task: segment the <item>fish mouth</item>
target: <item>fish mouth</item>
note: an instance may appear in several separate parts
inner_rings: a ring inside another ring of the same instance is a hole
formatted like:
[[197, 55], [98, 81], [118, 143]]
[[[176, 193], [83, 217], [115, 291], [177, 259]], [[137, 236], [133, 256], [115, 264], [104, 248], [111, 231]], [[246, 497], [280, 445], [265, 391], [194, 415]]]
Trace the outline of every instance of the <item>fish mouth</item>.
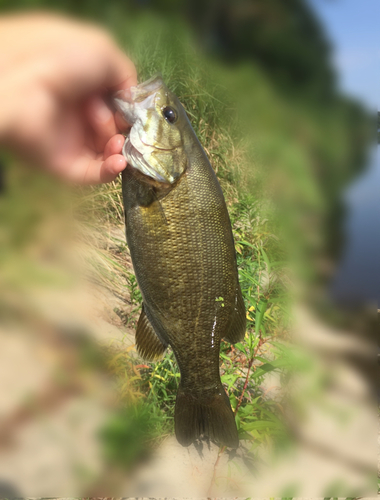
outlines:
[[[154, 106], [154, 101], [156, 94], [164, 85], [164, 83], [160, 74], [156, 74], [146, 81], [139, 84], [128, 89], [118, 91], [114, 95], [113, 99], [116, 109], [120, 112], [123, 117], [132, 127], [139, 120], [138, 111], [145, 108], [148, 109]], [[141, 142], [144, 146], [154, 148], [164, 151], [171, 151], [171, 149], [162, 148], [155, 144], [149, 144], [145, 142], [140, 138]]]
[[171, 148], [162, 148], [156, 145], [147, 144], [140, 138], [141, 143], [145, 146], [148, 147], [152, 148], [157, 149], [160, 151], [172, 151], [176, 148], [175, 147]]
[[140, 102], [144, 100], [152, 94], [156, 93], [158, 90], [164, 86], [164, 83], [161, 74], [156, 74], [146, 81], [141, 83], [134, 87], [131, 87], [131, 93], [135, 102]]
[[141, 115], [142, 111], [155, 107], [155, 100], [157, 92], [165, 86], [160, 73], [152, 77], [148, 80], [128, 89], [119, 91], [114, 94], [113, 100], [116, 108], [121, 114], [124, 119], [131, 125], [131, 129], [128, 134], [124, 143], [122, 152], [128, 163], [134, 168], [144, 174], [161, 183], [174, 183], [175, 177], [165, 172], [165, 174], [157, 172], [149, 163], [149, 156], [155, 150], [168, 153], [176, 148], [162, 148], [155, 144], [149, 144], [141, 139], [143, 126]]
[[113, 99], [116, 108], [128, 122], [131, 126], [134, 124], [137, 118], [136, 113], [136, 106], [144, 101], [149, 100], [144, 107], [148, 107], [158, 90], [164, 86], [164, 83], [160, 74], [156, 74], [146, 81], [139, 84], [128, 89], [118, 91], [114, 94]]

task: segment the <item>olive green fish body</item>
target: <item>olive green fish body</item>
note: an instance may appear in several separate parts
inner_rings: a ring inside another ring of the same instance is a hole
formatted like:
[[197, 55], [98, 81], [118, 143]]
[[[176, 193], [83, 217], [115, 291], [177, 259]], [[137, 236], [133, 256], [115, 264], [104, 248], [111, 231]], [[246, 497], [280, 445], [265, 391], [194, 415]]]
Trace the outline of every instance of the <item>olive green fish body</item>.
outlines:
[[[200, 436], [205, 435], [223, 444], [234, 447], [238, 445], [237, 431], [229, 401], [221, 383], [219, 371], [219, 354], [221, 338], [225, 338], [233, 342], [241, 340], [245, 331], [245, 312], [238, 277], [233, 237], [228, 212], [221, 189], [214, 172], [187, 118], [182, 116], [181, 133], [186, 164], [185, 170], [172, 184], [153, 181], [135, 169], [128, 167], [123, 173], [123, 199], [125, 208], [127, 241], [129, 246], [136, 276], [143, 297], [144, 311], [139, 321], [136, 337], [138, 350], [152, 359], [163, 352], [168, 344], [172, 347], [181, 372], [181, 380], [177, 399], [175, 421], [177, 439], [186, 446]], [[176, 110], [181, 105], [176, 101]]]

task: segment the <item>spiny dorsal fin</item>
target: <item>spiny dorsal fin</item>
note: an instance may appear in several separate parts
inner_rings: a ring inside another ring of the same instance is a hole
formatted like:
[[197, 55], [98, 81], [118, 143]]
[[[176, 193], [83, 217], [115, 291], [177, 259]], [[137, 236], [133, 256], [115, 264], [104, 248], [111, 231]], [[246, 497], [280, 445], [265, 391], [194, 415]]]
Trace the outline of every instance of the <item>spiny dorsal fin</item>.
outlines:
[[241, 291], [240, 286], [238, 286], [235, 299], [235, 304], [228, 331], [224, 336], [225, 340], [233, 344], [241, 341], [244, 339], [246, 328], [246, 315], [245, 306]]
[[145, 359], [149, 361], [157, 361], [161, 359], [166, 349], [167, 345], [164, 345], [155, 332], [152, 325], [147, 317], [143, 305], [140, 317], [138, 321], [136, 333], [136, 345], [138, 354]]

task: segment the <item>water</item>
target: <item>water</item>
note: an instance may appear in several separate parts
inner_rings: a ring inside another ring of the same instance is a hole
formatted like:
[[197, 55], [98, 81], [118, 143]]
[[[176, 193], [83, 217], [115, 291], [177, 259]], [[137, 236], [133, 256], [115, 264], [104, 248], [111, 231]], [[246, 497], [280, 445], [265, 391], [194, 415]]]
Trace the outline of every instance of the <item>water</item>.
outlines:
[[354, 304], [379, 303], [380, 299], [380, 161], [380, 150], [377, 146], [372, 153], [370, 163], [364, 174], [349, 188], [345, 195], [345, 201], [347, 208], [347, 216], [345, 226], [346, 244], [342, 259], [332, 286], [332, 295], [335, 300], [342, 303]]

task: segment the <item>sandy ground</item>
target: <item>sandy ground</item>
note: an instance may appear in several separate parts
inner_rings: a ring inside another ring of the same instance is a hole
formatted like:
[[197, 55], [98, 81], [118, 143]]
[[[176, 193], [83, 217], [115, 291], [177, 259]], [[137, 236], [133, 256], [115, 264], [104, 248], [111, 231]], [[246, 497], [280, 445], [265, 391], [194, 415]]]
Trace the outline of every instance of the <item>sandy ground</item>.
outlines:
[[[295, 420], [298, 438], [290, 452], [274, 458], [263, 453], [254, 463], [247, 463], [243, 442], [236, 454], [218, 454], [219, 450], [214, 444], [209, 447], [204, 445], [202, 450], [194, 446], [183, 448], [172, 437], [163, 443], [152, 462], [139, 470], [131, 484], [126, 485], [125, 496], [193, 497], [243, 497], [266, 498], [294, 496], [308, 498], [335, 496], [376, 496], [375, 484], [377, 451], [376, 441], [377, 429], [376, 408], [367, 380], [353, 368], [348, 360], [351, 355], [360, 353], [364, 358], [373, 361], [371, 346], [345, 332], [338, 332], [321, 323], [305, 309], [299, 309], [296, 314], [297, 320], [297, 329], [305, 349], [310, 349], [323, 372], [334, 372], [334, 384], [323, 395], [323, 402], [308, 403], [308, 418]], [[272, 385], [273, 381], [267, 380], [267, 385]]]
[[[322, 403], [309, 397], [307, 415], [295, 417], [294, 422], [298, 438], [294, 447], [286, 454], [273, 456], [264, 451], [253, 462], [248, 460], [244, 442], [236, 453], [221, 453], [215, 445], [205, 443], [187, 448], [180, 447], [173, 436], [166, 439], [149, 460], [135, 467], [131, 475], [107, 469], [97, 435], [114, 410], [115, 387], [104, 374], [86, 370], [78, 357], [76, 339], [78, 335], [84, 335], [100, 348], [112, 346], [125, 349], [134, 344], [133, 330], [124, 326], [115, 309], [129, 310], [128, 297], [116, 297], [104, 287], [81, 283], [78, 287], [63, 290], [43, 287], [28, 295], [26, 301], [16, 300], [14, 314], [0, 325], [0, 497], [74, 497], [101, 495], [115, 495], [126, 497], [182, 498], [251, 497], [259, 498], [278, 497], [375, 496], [377, 419], [373, 395], [365, 377], [352, 362], [353, 357], [372, 363], [374, 347], [359, 337], [330, 328], [315, 318], [307, 309], [300, 307], [295, 311], [295, 332], [303, 349], [314, 357], [318, 376], [329, 374], [332, 382], [325, 392]], [[310, 381], [301, 381], [300, 390], [307, 388]], [[269, 378], [265, 381], [268, 387], [278, 382]]]

